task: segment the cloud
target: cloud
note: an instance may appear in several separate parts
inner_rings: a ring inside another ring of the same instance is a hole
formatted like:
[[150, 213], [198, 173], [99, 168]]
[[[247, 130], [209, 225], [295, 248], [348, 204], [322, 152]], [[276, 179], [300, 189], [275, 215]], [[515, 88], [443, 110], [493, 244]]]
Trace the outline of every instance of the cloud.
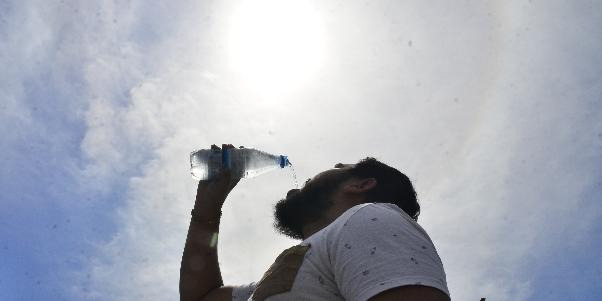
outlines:
[[[16, 125], [15, 134], [0, 138], [10, 147], [2, 162], [17, 158], [20, 133], [64, 133], [52, 143], [57, 167], [65, 163], [74, 193], [64, 194], [52, 184], [60, 206], [77, 203], [76, 196], [97, 191], [107, 202], [109, 220], [104, 235], [83, 238], [78, 231], [67, 233], [93, 247], [95, 252], [77, 257], [78, 268], [61, 266], [69, 281], [64, 289], [72, 299], [118, 300], [143, 299], [176, 299], [180, 260], [196, 186], [188, 172], [190, 151], [217, 143], [235, 143], [289, 155], [301, 180], [339, 162], [352, 162], [371, 154], [405, 171], [415, 183], [424, 210], [419, 220], [433, 238], [446, 268], [449, 288], [455, 300], [476, 298], [526, 300], [537, 294], [543, 274], [571, 272], [569, 263], [556, 270], [547, 250], [581, 246], [592, 237], [601, 215], [594, 201], [600, 189], [600, 171], [596, 168], [602, 153], [600, 45], [596, 5], [586, 1], [508, 4], [472, 3], [436, 6], [420, 2], [317, 2], [312, 5], [321, 19], [326, 39], [323, 67], [306, 83], [272, 95], [247, 89], [233, 69], [224, 67], [228, 14], [236, 4], [184, 1], [168, 6], [137, 1], [88, 3], [67, 1], [60, 5], [11, 3], [9, 13], [0, 15], [8, 26], [0, 27], [8, 42], [3, 45], [2, 100], [2, 125]], [[295, 242], [277, 235], [272, 229], [271, 207], [293, 184], [287, 170], [241, 181], [225, 205], [219, 247], [222, 273], [227, 284], [240, 284], [258, 280], [280, 251]], [[44, 109], [44, 115], [34, 112], [45, 86], [51, 88], [55, 109]], [[20, 63], [21, 69], [5, 61], [9, 57]], [[94, 218], [94, 211], [82, 211], [85, 218]], [[3, 171], [2, 179], [12, 179], [8, 171]]]
[[[183, 169], [187, 151], [214, 141], [245, 141], [249, 134], [257, 144], [273, 149], [286, 146], [309, 175], [340, 158], [357, 159], [367, 154], [375, 154], [407, 168], [423, 193], [424, 221], [438, 243], [448, 272], [450, 288], [456, 298], [465, 299], [480, 295], [502, 299], [526, 299], [534, 291], [528, 277], [516, 277], [525, 271], [526, 258], [538, 250], [534, 242], [553, 239], [555, 232], [548, 232], [540, 225], [551, 224], [550, 216], [562, 216], [567, 209], [565, 199], [577, 199], [593, 177], [593, 170], [576, 168], [574, 155], [597, 130], [590, 127], [594, 119], [583, 119], [590, 95], [584, 95], [576, 102], [570, 104], [550, 94], [547, 84], [555, 78], [534, 76], [550, 69], [563, 73], [588, 62], [591, 58], [564, 64], [545, 64], [557, 60], [568, 61], [570, 57], [550, 51], [541, 56], [533, 38], [551, 37], [545, 28], [532, 28], [532, 33], [525, 32], [530, 22], [550, 22], [556, 11], [545, 11], [539, 19], [527, 21], [511, 14], [516, 7], [466, 7], [483, 16], [470, 20], [460, 11], [440, 21], [450, 27], [431, 26], [413, 27], [429, 22], [417, 20], [403, 24], [412, 29], [400, 34], [399, 43], [391, 45], [397, 27], [369, 15], [381, 11], [382, 7], [362, 11], [350, 4], [347, 12], [330, 16], [333, 27], [330, 33], [338, 36], [340, 45], [362, 39], [366, 47], [342, 46], [352, 52], [336, 57], [323, 77], [332, 81], [289, 96], [288, 108], [276, 109], [265, 103], [231, 99], [241, 96], [235, 88], [208, 85], [209, 78], [182, 71], [164, 74], [157, 80], [132, 91], [132, 103], [122, 124], [129, 126], [127, 140], [146, 142], [146, 134], [156, 140], [155, 157], [139, 178], [132, 179], [128, 201], [120, 219], [124, 227], [105, 249], [113, 264], [95, 266], [101, 271], [112, 270], [122, 263], [131, 279], [140, 273], [161, 276], [136, 279], [133, 290], [108, 277], [96, 286], [105, 290], [97, 296], [113, 293], [117, 297], [172, 296], [175, 292], [178, 264], [194, 187], [186, 183], [188, 175], [171, 169]], [[289, 241], [283, 239], [267, 246], [258, 242], [272, 239], [268, 221], [256, 221], [256, 216], [270, 220], [268, 203], [256, 199], [276, 200], [279, 196], [273, 191], [258, 190], [264, 180], [258, 179], [233, 195], [225, 217], [220, 248], [223, 275], [231, 284], [256, 280], [275, 256]], [[556, 80], [567, 85], [564, 94], [577, 93], [582, 88], [580, 79], [568, 76]], [[548, 136], [559, 120], [566, 120], [574, 130], [555, 137]], [[565, 174], [575, 172], [565, 185], [550, 187], [551, 174]], [[274, 130], [272, 124], [285, 131], [276, 142], [260, 131]], [[570, 39], [544, 39], [547, 46], [570, 46]], [[566, 147], [573, 131], [582, 133], [583, 140]], [[349, 29], [346, 18], [360, 20], [359, 33]], [[442, 7], [428, 13], [426, 19], [436, 19], [448, 8]], [[155, 247], [137, 241], [148, 236], [154, 238]], [[457, 28], [464, 30], [464, 35], [443, 38]], [[396, 50], [414, 59], [410, 61], [396, 59]], [[213, 85], [229, 81], [219, 76], [211, 77]], [[162, 225], [155, 229], [145, 221], [150, 218]], [[389, 131], [370, 136], [370, 132], [385, 127]], [[420, 9], [415, 8], [403, 13], [410, 18]], [[523, 27], [511, 25], [510, 20], [528, 23]], [[314, 144], [300, 146], [299, 136]], [[558, 146], [558, 153], [547, 153], [545, 149]], [[544, 198], [552, 204], [541, 210]], [[319, 154], [330, 152], [337, 155], [325, 158]], [[121, 258], [123, 252], [140, 255]], [[296, 116], [289, 114], [296, 110], [306, 113]], [[244, 265], [259, 266], [240, 270]], [[553, 161], [556, 165], [546, 166], [546, 161]], [[253, 229], [242, 235], [240, 229]], [[401, 143], [394, 143], [396, 132]], [[206, 89], [194, 89], [198, 83]], [[198, 145], [190, 144], [198, 136]], [[518, 225], [522, 231], [512, 231]], [[155, 264], [146, 263], [149, 257]]]

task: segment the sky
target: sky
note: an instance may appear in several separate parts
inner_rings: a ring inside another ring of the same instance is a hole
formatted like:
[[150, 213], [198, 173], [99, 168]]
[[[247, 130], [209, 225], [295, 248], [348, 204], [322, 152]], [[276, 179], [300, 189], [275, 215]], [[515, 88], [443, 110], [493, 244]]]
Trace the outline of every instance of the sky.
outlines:
[[[179, 1], [22, 1], [0, 0], [0, 191], [0, 300], [177, 300], [179, 267], [196, 186], [189, 172], [189, 152], [215, 144], [231, 143], [289, 156], [300, 182], [340, 162], [352, 163], [371, 155], [407, 174], [414, 183], [422, 209], [419, 222], [430, 235], [443, 262], [452, 300], [594, 300], [602, 297], [601, 221], [602, 171], [602, 1], [337, 1], [333, 0]], [[257, 281], [282, 250], [298, 243], [273, 231], [272, 207], [295, 184], [289, 169], [241, 180], [224, 205], [218, 250], [224, 283], [234, 285]]]

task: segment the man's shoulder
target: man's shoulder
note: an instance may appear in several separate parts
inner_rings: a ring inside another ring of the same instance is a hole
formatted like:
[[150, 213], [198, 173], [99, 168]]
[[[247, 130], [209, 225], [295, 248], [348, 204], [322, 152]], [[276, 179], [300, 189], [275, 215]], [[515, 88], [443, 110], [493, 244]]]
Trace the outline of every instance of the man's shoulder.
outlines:
[[404, 228], [410, 231], [423, 231], [419, 225], [408, 215], [404, 211], [394, 204], [388, 203], [363, 203], [350, 208], [343, 213], [334, 221], [326, 227], [309, 238], [305, 241], [315, 243], [324, 239], [331, 242], [336, 241], [342, 235], [346, 233], [356, 235], [363, 233], [368, 233], [372, 235], [376, 235], [380, 232], [373, 233], [377, 230], [385, 228]]
[[383, 218], [392, 218], [396, 219], [401, 218], [407, 220], [413, 220], [411, 217], [396, 205], [391, 203], [365, 203], [363, 204], [357, 205], [349, 209], [345, 213], [349, 212], [352, 213], [348, 216], [347, 220], [355, 220], [359, 221], [367, 219], [373, 220], [375, 217], [376, 219]]
[[350, 208], [342, 214], [330, 225], [332, 229], [330, 230], [339, 231], [345, 229], [356, 229], [360, 230], [369, 222], [380, 221], [387, 223], [393, 222], [396, 223], [415, 223], [412, 218], [397, 206], [395, 204], [385, 203], [363, 203]]
[[376, 236], [393, 231], [412, 233], [416, 235], [428, 237], [426, 231], [412, 218], [395, 204], [387, 203], [364, 203], [353, 207], [344, 212], [331, 226], [328, 232], [330, 237], [337, 237], [342, 235], [361, 236], [369, 235]]

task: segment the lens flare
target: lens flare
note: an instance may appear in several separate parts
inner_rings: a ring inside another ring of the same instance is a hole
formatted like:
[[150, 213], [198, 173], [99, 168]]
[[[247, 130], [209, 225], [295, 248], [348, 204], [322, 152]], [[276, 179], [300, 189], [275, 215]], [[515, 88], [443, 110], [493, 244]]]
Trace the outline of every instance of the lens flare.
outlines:
[[323, 29], [320, 23], [319, 14], [307, 3], [302, 1], [284, 0], [258, 0], [243, 2], [234, 12], [231, 18], [227, 44], [230, 67], [241, 77], [243, 84], [252, 87], [262, 93], [268, 94], [282, 92], [303, 84], [304, 81], [312, 77], [321, 65], [324, 49]]

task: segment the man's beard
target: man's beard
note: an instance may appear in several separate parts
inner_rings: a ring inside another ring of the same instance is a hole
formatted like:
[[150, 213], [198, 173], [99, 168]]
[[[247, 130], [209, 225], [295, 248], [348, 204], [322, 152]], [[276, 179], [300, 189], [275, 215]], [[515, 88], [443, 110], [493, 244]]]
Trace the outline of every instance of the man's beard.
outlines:
[[275, 206], [274, 215], [275, 219], [274, 226], [278, 232], [294, 239], [302, 240], [305, 238], [303, 234], [303, 227], [308, 224], [319, 220], [323, 215], [333, 204], [330, 198], [332, 194], [337, 188], [340, 183], [340, 179], [318, 179], [318, 181], [309, 183], [300, 190], [296, 189], [289, 191], [285, 199], [280, 200]]

